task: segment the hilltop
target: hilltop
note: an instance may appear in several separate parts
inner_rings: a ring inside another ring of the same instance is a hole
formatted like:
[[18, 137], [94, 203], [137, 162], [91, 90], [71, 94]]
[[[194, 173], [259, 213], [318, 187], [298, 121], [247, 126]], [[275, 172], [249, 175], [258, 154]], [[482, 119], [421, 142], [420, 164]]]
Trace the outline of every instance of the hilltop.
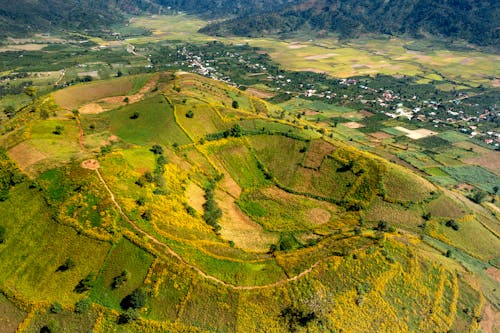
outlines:
[[[226, 84], [194, 74], [179, 71], [125, 76], [116, 79], [79, 84], [44, 95], [31, 94], [31, 102], [4, 122], [0, 139], [2, 171], [0, 215], [10, 217], [1, 223], [0, 262], [0, 306], [7, 315], [0, 325], [21, 331], [60, 330], [108, 332], [124, 328], [133, 332], [184, 331], [196, 332], [273, 331], [277, 332], [368, 331], [467, 331], [477, 329], [486, 303], [498, 304], [495, 276], [499, 246], [497, 221], [482, 208], [457, 193], [434, 184], [408, 168], [376, 156], [318, 125], [313, 127], [300, 116], [302, 109], [285, 114], [283, 108]], [[470, 242], [469, 234], [481, 242]]]

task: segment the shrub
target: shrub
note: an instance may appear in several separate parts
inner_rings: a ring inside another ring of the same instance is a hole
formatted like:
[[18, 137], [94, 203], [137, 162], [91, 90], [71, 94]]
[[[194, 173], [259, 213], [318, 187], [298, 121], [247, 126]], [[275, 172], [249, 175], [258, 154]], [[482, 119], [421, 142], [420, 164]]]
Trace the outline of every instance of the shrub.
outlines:
[[136, 309], [128, 309], [127, 311], [119, 316], [118, 323], [121, 324], [125, 324], [130, 323], [140, 318], [139, 313]]
[[239, 104], [238, 101], [234, 100], [233, 99], [232, 106], [235, 110], [236, 109], [239, 108]]
[[186, 112], [185, 116], [188, 118], [193, 118], [194, 116], [194, 112], [191, 110], [190, 110]]
[[63, 310], [62, 305], [60, 303], [56, 302], [50, 306], [50, 312], [56, 314], [61, 313]]
[[117, 276], [113, 278], [112, 287], [114, 289], [116, 289], [122, 286], [128, 281], [130, 277], [130, 273], [126, 270], [124, 270]]
[[84, 279], [80, 280], [76, 287], [75, 287], [74, 291], [78, 293], [82, 293], [89, 290], [94, 286], [95, 278], [95, 274], [93, 273], [89, 273]]
[[145, 291], [140, 288], [136, 288], [131, 294], [126, 296], [121, 302], [120, 305], [124, 310], [133, 309], [139, 309], [145, 306], [146, 304], [146, 300], [147, 296]]
[[91, 303], [90, 299], [86, 298], [88, 299], [82, 299], [75, 303], [75, 312], [81, 314], [86, 312], [90, 309]]
[[54, 129], [53, 134], [60, 135], [61, 135], [64, 130], [64, 127], [60, 125], [58, 125], [55, 127], [55, 131]]
[[140, 115], [137, 111], [133, 113], [129, 118], [133, 120], [137, 119], [138, 117], [139, 119], [139, 115]]
[[163, 147], [157, 144], [156, 144], [151, 147], [153, 148], [150, 148], [150, 151], [154, 153], [156, 155], [162, 155], [163, 153]]
[[62, 271], [62, 272], [66, 271], [75, 266], [75, 263], [72, 258], [67, 258], [65, 262], [60, 266], [58, 267], [57, 271]]
[[454, 220], [448, 220], [445, 224], [446, 226], [451, 228], [456, 231], [458, 231], [460, 227], [458, 223]]

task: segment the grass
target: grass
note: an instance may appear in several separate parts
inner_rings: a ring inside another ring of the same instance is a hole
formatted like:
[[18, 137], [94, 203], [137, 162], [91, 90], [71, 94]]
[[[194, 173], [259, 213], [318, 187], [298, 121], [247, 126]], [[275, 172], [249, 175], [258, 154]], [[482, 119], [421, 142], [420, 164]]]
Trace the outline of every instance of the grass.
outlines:
[[268, 188], [266, 189], [245, 193], [238, 202], [243, 211], [255, 221], [262, 225], [266, 231], [310, 231], [329, 223], [335, 216], [337, 208], [335, 206], [328, 203], [296, 195], [290, 194], [276, 188]]
[[144, 82], [144, 84], [149, 76], [140, 77], [128, 76], [114, 79], [112, 84], [108, 81], [100, 81], [77, 85], [55, 92], [54, 97], [57, 104], [65, 109], [70, 110], [76, 109], [84, 104], [107, 97], [121, 96], [126, 95], [138, 89], [139, 85]]
[[[230, 127], [230, 124], [226, 124], [212, 106], [204, 103], [200, 103], [195, 100], [190, 100], [190, 102], [185, 104], [175, 104], [175, 114], [176, 120], [179, 124], [193, 140], [197, 141], [205, 137], [207, 134], [220, 132]], [[185, 115], [191, 110], [194, 114], [193, 118], [189, 118]]]
[[436, 199], [430, 202], [427, 206], [427, 211], [433, 215], [431, 216], [453, 219], [462, 217], [466, 212], [465, 208], [460, 204], [451, 198], [445, 195], [441, 195]]
[[[48, 210], [44, 201], [36, 190], [30, 190], [26, 184], [22, 184], [12, 190], [10, 199], [0, 203], [0, 209], [4, 215], [11, 217], [1, 222], [7, 230], [6, 241], [1, 245], [0, 260], [0, 283], [6, 288], [12, 289], [30, 299], [38, 301], [73, 303], [83, 296], [73, 292], [74, 286], [89, 273], [98, 271], [110, 247], [109, 243], [93, 240], [79, 234], [72, 228], [55, 223], [50, 217], [52, 213]], [[58, 267], [68, 258], [72, 258], [77, 265], [65, 272], [57, 272]]]
[[[161, 95], [157, 95], [144, 100], [104, 114], [110, 121], [111, 131], [125, 141], [131, 143], [139, 145], [146, 145], [156, 143], [162, 144], [168, 146], [175, 144], [182, 145], [190, 143], [191, 141], [181, 128], [176, 124], [172, 108], [165, 98]], [[137, 119], [132, 119], [134, 114], [138, 114]]]
[[423, 222], [421, 210], [417, 208], [406, 208], [384, 202], [378, 198], [373, 201], [371, 205], [364, 213], [364, 220], [376, 226], [379, 221], [383, 220], [389, 223], [389, 226], [410, 230], [414, 232], [419, 232], [419, 227]]
[[397, 202], [397, 201], [406, 202], [420, 202], [429, 197], [431, 192], [436, 190], [432, 184], [416, 175], [398, 166], [391, 166], [388, 173], [385, 176], [384, 184], [386, 193], [385, 196], [387, 200]]
[[260, 171], [256, 160], [247, 147], [238, 140], [221, 146], [219, 145], [215, 147], [213, 155], [217, 158], [235, 181], [244, 189], [256, 188], [264, 186], [268, 183], [265, 178], [261, 170]]
[[70, 311], [66, 311], [56, 314], [48, 312], [49, 313], [40, 313], [31, 321], [26, 331], [29, 332], [41, 332], [43, 327], [47, 327], [53, 331], [58, 332], [66, 332], [85, 333], [92, 330], [99, 314], [95, 311], [91, 310], [80, 315]]
[[[124, 297], [130, 294], [134, 290], [142, 285], [153, 259], [151, 255], [130, 242], [126, 239], [122, 239], [118, 244], [116, 244], [108, 255], [101, 269], [95, 285], [90, 296], [93, 301], [104, 306], [120, 310], [120, 303]], [[113, 279], [121, 274], [125, 270], [130, 273], [130, 277], [124, 285], [115, 289], [112, 287]]]

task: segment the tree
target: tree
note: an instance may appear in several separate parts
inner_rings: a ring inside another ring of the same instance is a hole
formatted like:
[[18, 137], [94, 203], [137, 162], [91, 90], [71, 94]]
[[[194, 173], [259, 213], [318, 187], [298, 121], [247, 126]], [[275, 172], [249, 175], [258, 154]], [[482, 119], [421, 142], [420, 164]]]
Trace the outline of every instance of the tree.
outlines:
[[194, 116], [194, 112], [191, 110], [190, 110], [186, 112], [185, 116], [188, 118], [193, 118]]
[[133, 309], [139, 309], [145, 306], [146, 304], [146, 300], [147, 296], [145, 291], [141, 288], [136, 288], [131, 294], [126, 296], [121, 302], [120, 305], [124, 310]]
[[446, 226], [451, 228], [456, 231], [458, 231], [460, 227], [458, 223], [455, 220], [451, 219], [453, 220], [448, 220], [445, 224]]
[[129, 118], [133, 120], [137, 119], [138, 117], [139, 119], [139, 114], [140, 116], [139, 112], [135, 111]]
[[239, 108], [239, 104], [238, 101], [234, 100], [232, 102], [232, 107], [235, 109]]
[[62, 272], [66, 271], [75, 266], [75, 263], [72, 258], [67, 258], [64, 263], [60, 266], [58, 267], [57, 271], [62, 271]]
[[157, 144], [156, 144], [151, 147], [153, 148], [150, 148], [150, 151], [154, 153], [156, 155], [162, 155], [163, 153], [163, 147]]
[[5, 227], [4, 227], [0, 225], [0, 244], [2, 244], [5, 240], [6, 231]]
[[64, 127], [62, 125], [58, 125], [55, 127], [55, 131], [54, 129], [53, 134], [60, 135], [61, 135], [64, 130]]
[[6, 107], [4, 111], [5, 115], [10, 119], [14, 116], [16, 112], [15, 108], [11, 105], [10, 105]]
[[76, 287], [75, 287], [74, 291], [78, 293], [82, 293], [89, 290], [94, 286], [95, 278], [95, 274], [93, 273], [89, 273], [84, 279], [80, 280]]
[[476, 190], [469, 198], [473, 201], [478, 204], [481, 204], [484, 200], [486, 198], [487, 194], [485, 191], [481, 190]]
[[37, 91], [36, 87], [32, 86], [29, 86], [25, 88], [24, 91], [26, 95], [32, 98], [32, 100], [36, 99], [37, 95]]

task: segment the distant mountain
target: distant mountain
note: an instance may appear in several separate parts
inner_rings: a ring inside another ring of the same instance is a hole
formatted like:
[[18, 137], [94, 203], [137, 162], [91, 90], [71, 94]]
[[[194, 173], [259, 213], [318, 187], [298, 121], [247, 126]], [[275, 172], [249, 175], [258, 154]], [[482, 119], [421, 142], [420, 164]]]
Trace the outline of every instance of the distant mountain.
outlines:
[[380, 33], [392, 35], [408, 35], [417, 37], [429, 34], [455, 39], [462, 39], [480, 45], [500, 45], [500, 2], [493, 0], [444, 0], [440, 1], [428, 0], [308, 0], [283, 12], [271, 11], [265, 14], [253, 15], [242, 15], [236, 18], [222, 22], [212, 24], [202, 29], [203, 33], [225, 35], [230, 34], [246, 36], [259, 36], [271, 33], [284, 33], [306, 28], [331, 31], [337, 33], [342, 37], [347, 38], [355, 37], [364, 33]]
[[87, 1], [73, 0], [18, 0], [14, 1], [6, 0], [0, 0], [0, 37], [12, 36], [16, 36], [39, 31], [48, 31], [58, 28], [85, 29], [89, 28], [94, 29], [100, 27], [109, 25], [123, 20], [125, 13], [134, 14], [140, 13], [146, 11], [158, 10], [159, 5], [154, 2], [147, 0], [116, 0], [112, 1], [104, 0], [91, 0]]

